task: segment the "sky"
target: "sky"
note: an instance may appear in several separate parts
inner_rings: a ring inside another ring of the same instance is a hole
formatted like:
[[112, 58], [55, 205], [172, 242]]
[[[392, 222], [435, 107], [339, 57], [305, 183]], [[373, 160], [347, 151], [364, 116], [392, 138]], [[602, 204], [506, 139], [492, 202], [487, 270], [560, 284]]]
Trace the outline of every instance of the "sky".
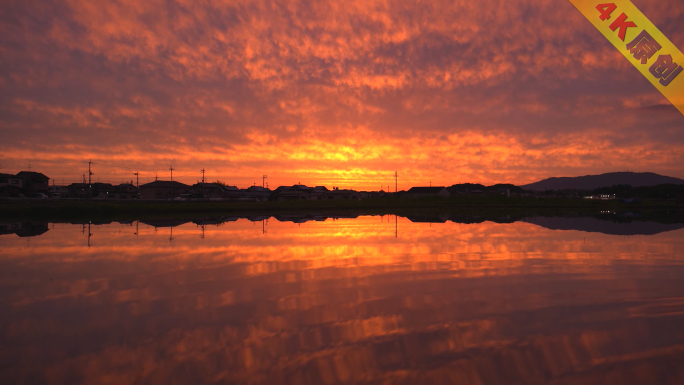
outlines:
[[[194, 184], [206, 169], [206, 179], [243, 187], [262, 184], [264, 174], [270, 188], [298, 183], [370, 190], [394, 188], [394, 171], [398, 171], [398, 189], [466, 183], [529, 183], [553, 176], [574, 176], [617, 171], [649, 171], [684, 179], [684, 117], [566, 0], [335, 1], [129, 0], [4, 0], [0, 6], [0, 172], [41, 171], [61, 185], [81, 180], [92, 158], [93, 180], [114, 183], [132, 180], [139, 171], [141, 184], [157, 178], [168, 181], [172, 165], [175, 180]], [[684, 49], [684, 4], [679, 0], [631, 0], [680, 50]]]

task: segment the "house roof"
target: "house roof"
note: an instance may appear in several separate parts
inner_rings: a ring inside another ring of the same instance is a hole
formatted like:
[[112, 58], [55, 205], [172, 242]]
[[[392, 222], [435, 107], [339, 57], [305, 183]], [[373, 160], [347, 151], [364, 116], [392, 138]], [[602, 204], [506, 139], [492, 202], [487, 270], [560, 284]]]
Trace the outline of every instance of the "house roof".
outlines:
[[248, 191], [259, 192], [271, 192], [271, 190], [267, 188], [265, 188], [261, 186], [249, 186], [251, 187], [247, 188]]
[[140, 188], [152, 188], [156, 187], [177, 188], [187, 188], [191, 187], [187, 185], [180, 182], [174, 181], [161, 181], [157, 180], [159, 181], [155, 181], [145, 184], [141, 185]]
[[8, 174], [0, 173], [0, 177], [5, 178], [17, 178], [19, 177], [13, 174]]
[[211, 183], [199, 182], [192, 186], [194, 187], [194, 186], [206, 188], [220, 188], [224, 186], [215, 183]]
[[189, 222], [189, 220], [181, 219], [159, 219], [157, 220], [141, 220], [140, 223], [150, 226], [158, 228], [165, 227], [174, 227], [182, 225]]
[[407, 191], [407, 193], [420, 194], [436, 194], [440, 192], [442, 190], [446, 188], [444, 187], [413, 187]]
[[327, 193], [332, 194], [340, 194], [347, 193], [345, 194], [352, 193], [357, 193], [359, 192], [355, 190], [345, 189], [341, 190], [337, 189], [339, 190], [332, 190]]
[[43, 174], [38, 172], [26, 171], [21, 171], [15, 176], [23, 178], [41, 179], [45, 179], [49, 180], [49, 177]]
[[290, 189], [303, 190], [311, 190], [314, 188], [310, 187], [304, 185], [296, 184], [291, 187], [290, 188]]

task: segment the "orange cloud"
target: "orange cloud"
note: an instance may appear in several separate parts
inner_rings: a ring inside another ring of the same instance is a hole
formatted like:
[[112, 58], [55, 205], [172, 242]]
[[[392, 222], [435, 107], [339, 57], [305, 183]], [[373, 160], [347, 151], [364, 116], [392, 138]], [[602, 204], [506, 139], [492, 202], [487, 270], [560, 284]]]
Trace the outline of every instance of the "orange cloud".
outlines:
[[396, 239], [394, 217], [371, 216], [300, 224], [270, 220], [264, 227], [243, 219], [202, 230], [190, 223], [170, 229], [138, 226], [113, 224], [91, 227], [91, 248], [80, 225], [57, 224], [44, 234], [27, 242], [13, 235], [0, 235], [3, 244], [0, 304], [4, 306], [0, 355], [17, 364], [2, 368], [3, 377], [14, 383], [43, 376], [56, 383], [167, 383], [171, 381], [296, 383], [301, 375], [312, 382], [373, 381], [424, 383], [470, 373], [473, 382], [491, 381], [490, 367], [503, 368], [493, 382], [505, 383], [516, 377], [533, 384], [557, 378], [584, 383], [601, 383], [637, 372], [650, 379], [654, 373], [681, 373], [682, 337], [670, 332], [681, 325], [681, 285], [676, 284], [682, 268], [682, 229], [642, 238], [546, 229], [529, 223], [429, 224], [398, 218]]
[[[46, 0], [38, 7], [20, 3], [5, 4], [0, 22], [2, 67], [0, 106], [0, 143], [5, 171], [24, 170], [29, 162], [57, 180], [78, 181], [82, 172], [61, 162], [82, 162], [91, 158], [102, 164], [97, 175], [103, 181], [129, 180], [132, 171], [143, 170], [149, 179], [156, 173], [163, 176], [171, 163], [180, 170], [178, 179], [192, 182], [199, 176], [198, 169], [207, 168], [218, 179], [245, 186], [267, 172], [272, 186], [306, 180], [312, 184], [343, 184], [349, 187], [375, 189], [387, 183], [386, 176], [400, 170], [405, 188], [415, 184], [448, 184], [465, 181], [526, 183], [555, 174], [572, 175], [628, 169], [648, 170], [683, 177], [680, 165], [684, 117], [659, 106], [667, 102], [624, 61], [571, 5], [554, 1], [466, 2], [353, 1], [344, 3], [321, 1], [116, 1], [92, 2], [77, 0], [58, 3]], [[684, 12], [671, 1], [637, 4], [675, 43], [684, 41], [681, 25]]]

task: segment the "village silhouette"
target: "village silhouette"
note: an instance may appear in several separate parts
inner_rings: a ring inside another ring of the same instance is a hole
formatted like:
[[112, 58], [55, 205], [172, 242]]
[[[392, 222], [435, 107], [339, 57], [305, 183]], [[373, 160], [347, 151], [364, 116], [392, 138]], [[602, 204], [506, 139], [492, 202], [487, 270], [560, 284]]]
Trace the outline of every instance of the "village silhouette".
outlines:
[[360, 191], [335, 187], [330, 189], [325, 186], [309, 186], [298, 184], [271, 189], [264, 185], [260, 186], [254, 185], [247, 188], [241, 188], [218, 181], [212, 182], [200, 181], [191, 185], [172, 180], [157, 180], [139, 185], [133, 181], [117, 184], [87, 181], [84, 174], [84, 181], [65, 185], [57, 185], [45, 174], [34, 171], [22, 171], [16, 174], [0, 174], [0, 197], [23, 198], [116, 200], [116, 201], [145, 200], [190, 201], [194, 200], [223, 201], [296, 201], [360, 200], [370, 198], [395, 197], [417, 198], [422, 197], [450, 197], [454, 195], [491, 195], [522, 196], [528, 193], [521, 188], [510, 184], [501, 184], [487, 187], [479, 184], [461, 184], [448, 187], [443, 186], [413, 187], [406, 191], [399, 191], [395, 182], [395, 191]]
[[[171, 173], [171, 180], [156, 180], [139, 185], [139, 172], [134, 173], [136, 180], [117, 184], [94, 182], [90, 178], [93, 174], [89, 167], [88, 174], [83, 174], [83, 181], [59, 186], [48, 176], [38, 171], [22, 171], [15, 174], [0, 173], [0, 198], [9, 199], [87, 200], [104, 201], [223, 201], [227, 202], [338, 201], [358, 201], [371, 198], [423, 198], [427, 197], [444, 198], [463, 196], [544, 197], [607, 200], [620, 199], [625, 203], [641, 203], [641, 198], [664, 199], [676, 199], [677, 204], [684, 203], [684, 180], [651, 173], [620, 172], [591, 176], [568, 178], [550, 178], [524, 186], [509, 184], [497, 184], [486, 186], [481, 184], [463, 183], [446, 186], [415, 186], [405, 190], [398, 190], [398, 173], [394, 173], [395, 182], [394, 191], [381, 189], [376, 191], [361, 191], [336, 187], [312, 186], [297, 184], [269, 189], [265, 182], [266, 174], [262, 180], [262, 186], [254, 185], [243, 189], [220, 181], [209, 182], [205, 181], [203, 168], [201, 181], [191, 185], [174, 180]], [[634, 186], [624, 182], [626, 180], [634, 181]]]

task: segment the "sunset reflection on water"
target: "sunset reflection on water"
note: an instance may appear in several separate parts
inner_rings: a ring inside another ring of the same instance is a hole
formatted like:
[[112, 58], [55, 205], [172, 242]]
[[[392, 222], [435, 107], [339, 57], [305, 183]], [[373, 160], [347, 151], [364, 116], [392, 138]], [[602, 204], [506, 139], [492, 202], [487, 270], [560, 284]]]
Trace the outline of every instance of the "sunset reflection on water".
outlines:
[[529, 223], [416, 223], [392, 216], [366, 216], [352, 219], [331, 219], [303, 223], [237, 220], [216, 225], [153, 223], [90, 225], [50, 224], [48, 232], [33, 238], [0, 235], [0, 307], [2, 377], [12, 383], [90, 384], [245, 383], [294, 384], [319, 383], [444, 383], [489, 384], [530, 383], [684, 383], [684, 269], [684, 229], [645, 236], [620, 236], [572, 230], [551, 230]]

